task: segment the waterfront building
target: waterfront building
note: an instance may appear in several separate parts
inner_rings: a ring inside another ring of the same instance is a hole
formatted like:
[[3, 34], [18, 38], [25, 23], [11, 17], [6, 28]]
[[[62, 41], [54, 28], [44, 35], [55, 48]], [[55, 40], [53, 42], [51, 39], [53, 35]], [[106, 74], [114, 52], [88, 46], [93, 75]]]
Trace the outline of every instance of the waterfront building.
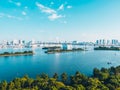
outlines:
[[107, 40], [107, 45], [111, 45], [111, 44], [110, 40]]
[[62, 45], [62, 49], [65, 50], [67, 50], [67, 43], [63, 43]]
[[115, 39], [110, 40], [100, 39], [101, 40], [96, 40], [96, 45], [98, 45], [103, 46], [101, 45], [105, 46], [118, 45], [119, 45], [119, 41]]
[[104, 39], [99, 39], [101, 40], [96, 40], [96, 44], [99, 45], [106, 45], [106, 40]]
[[119, 42], [117, 41], [119, 40], [113, 39], [112, 40], [112, 45], [118, 45]]
[[62, 49], [65, 50], [72, 50], [73, 48], [71, 44], [63, 43], [62, 45]]
[[96, 40], [96, 44], [98, 45], [99, 44], [99, 40]]
[[7, 45], [7, 40], [3, 40], [2, 43], [2, 45]]
[[19, 44], [18, 40], [13, 40], [13, 45], [18, 45]]
[[73, 46], [74, 45], [78, 44], [78, 42], [76, 41], [72, 41]]
[[18, 41], [19, 45], [22, 45], [24, 43], [22, 42], [24, 41], [20, 40]]
[[104, 38], [103, 41], [102, 45], [106, 45], [106, 40]]

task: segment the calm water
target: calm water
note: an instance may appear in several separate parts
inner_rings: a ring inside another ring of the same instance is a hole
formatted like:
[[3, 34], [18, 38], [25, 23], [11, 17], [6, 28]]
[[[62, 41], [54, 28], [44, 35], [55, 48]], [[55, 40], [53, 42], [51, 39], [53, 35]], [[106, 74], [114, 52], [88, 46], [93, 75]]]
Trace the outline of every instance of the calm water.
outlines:
[[[37, 74], [39, 74], [43, 72], [49, 74], [47, 75], [52, 76], [55, 72], [59, 74], [63, 73], [61, 72], [66, 72], [70, 75], [74, 74], [76, 71], [80, 71], [80, 72], [85, 74], [88, 75], [92, 75], [92, 72], [93, 68], [97, 67], [98, 68], [105, 67], [107, 68], [112, 66], [116, 66], [120, 65], [120, 52], [118, 51], [92, 51], [94, 50], [89, 51], [73, 52], [66, 53], [52, 54], [45, 54], [43, 50], [39, 49], [34, 49], [35, 55], [31, 56], [18, 56], [4, 57], [0, 57], [0, 80], [8, 80], [8, 81], [16, 77], [20, 77], [26, 74], [27, 74], [31, 77], [35, 78]], [[10, 52], [20, 51], [24, 51], [22, 50], [21, 50], [13, 49], [15, 50], [9, 49]], [[5, 50], [0, 50], [0, 53], [5, 51], [9, 51], [4, 49]], [[107, 62], [111, 62], [113, 64], [109, 65], [107, 64]]]

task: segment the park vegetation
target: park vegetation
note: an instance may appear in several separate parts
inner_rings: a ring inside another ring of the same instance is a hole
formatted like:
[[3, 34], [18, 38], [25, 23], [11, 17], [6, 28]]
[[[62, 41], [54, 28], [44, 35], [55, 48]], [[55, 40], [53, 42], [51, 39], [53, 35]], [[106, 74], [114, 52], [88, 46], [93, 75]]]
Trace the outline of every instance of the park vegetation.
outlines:
[[57, 53], [70, 52], [83, 51], [85, 50], [81, 48], [76, 48], [78, 49], [70, 49], [66, 50], [62, 49], [52, 49], [54, 50], [50, 49], [49, 51], [49, 48], [46, 52], [45, 50], [45, 53], [50, 54]]
[[120, 48], [118, 47], [112, 47], [114, 46], [110, 47], [100, 46], [93, 49], [96, 50], [118, 50], [119, 52]]
[[32, 51], [25, 51], [23, 52], [5, 52], [0, 54], [0, 56], [12, 56], [25, 55], [30, 55], [35, 53]]
[[112, 67], [108, 69], [104, 68], [99, 69], [95, 68], [94, 67], [93, 74], [93, 75], [88, 77], [88, 76], [82, 74], [78, 71], [74, 74], [76, 75], [68, 76], [67, 73], [63, 73], [60, 75], [59, 76], [56, 72], [53, 76], [54, 77], [49, 77], [48, 75], [43, 73], [44, 74], [37, 75], [34, 79], [27, 76], [29, 75], [26, 75], [21, 78], [16, 78], [13, 80], [9, 82], [5, 81], [1, 81], [0, 84], [0, 90], [120, 90], [120, 66], [116, 66], [118, 67]]

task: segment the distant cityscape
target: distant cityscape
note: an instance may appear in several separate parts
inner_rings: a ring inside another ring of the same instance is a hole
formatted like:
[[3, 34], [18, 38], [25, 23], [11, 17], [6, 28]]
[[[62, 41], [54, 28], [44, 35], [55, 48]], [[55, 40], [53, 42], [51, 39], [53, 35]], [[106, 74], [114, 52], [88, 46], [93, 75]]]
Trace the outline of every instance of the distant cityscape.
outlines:
[[114, 39], [110, 40], [100, 39], [101, 40], [96, 40], [96, 43], [94, 44], [98, 45], [111, 46], [120, 46], [120, 42], [118, 40]]
[[110, 40], [102, 39], [98, 39], [100, 40], [96, 40], [95, 42], [83, 42], [75, 41], [71, 41], [67, 42], [69, 41], [59, 42], [61, 41], [57, 42], [44, 42], [32, 40], [31, 41], [21, 40], [16, 40], [8, 41], [6, 40], [0, 41], [0, 48], [30, 48], [45, 47], [58, 46], [62, 47], [63, 45], [64, 44], [69, 45], [67, 46], [71, 48], [76, 46], [77, 45], [93, 46], [120, 46], [120, 42], [119, 41], [115, 39]]
[[92, 42], [80, 42], [76, 41], [66, 42], [68, 41], [60, 42], [61, 41], [57, 42], [44, 42], [32, 40], [31, 41], [21, 40], [14, 40], [10, 41], [4, 40], [0, 42], [0, 48], [34, 48], [39, 47], [52, 46], [60, 46], [65, 43], [69, 45], [94, 45], [94, 43]]

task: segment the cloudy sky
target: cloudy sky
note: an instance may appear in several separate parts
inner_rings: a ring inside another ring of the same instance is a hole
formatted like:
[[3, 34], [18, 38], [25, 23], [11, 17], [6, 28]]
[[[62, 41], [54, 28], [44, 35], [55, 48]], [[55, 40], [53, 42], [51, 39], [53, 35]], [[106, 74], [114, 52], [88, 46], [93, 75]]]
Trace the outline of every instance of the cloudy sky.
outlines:
[[120, 0], [0, 0], [0, 40], [5, 40], [22, 39], [29, 40], [33, 39], [43, 41], [53, 41], [57, 40], [64, 41], [70, 41], [74, 40], [83, 41], [93, 41], [97, 39], [104, 39], [102, 38], [109, 39], [116, 39], [120, 40]]

